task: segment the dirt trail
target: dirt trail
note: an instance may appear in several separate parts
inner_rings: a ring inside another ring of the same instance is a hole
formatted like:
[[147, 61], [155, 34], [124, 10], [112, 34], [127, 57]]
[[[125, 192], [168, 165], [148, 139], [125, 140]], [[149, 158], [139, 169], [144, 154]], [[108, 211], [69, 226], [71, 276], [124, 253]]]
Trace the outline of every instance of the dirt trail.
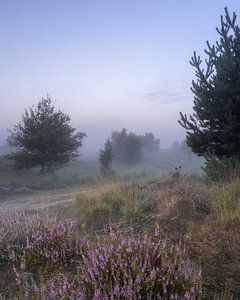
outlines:
[[22, 209], [34, 210], [46, 208], [53, 206], [61, 205], [65, 205], [74, 201], [77, 193], [81, 192], [85, 192], [92, 189], [88, 188], [77, 188], [69, 188], [52, 190], [34, 191], [29, 194], [13, 195], [0, 200], [0, 210], [8, 211]]

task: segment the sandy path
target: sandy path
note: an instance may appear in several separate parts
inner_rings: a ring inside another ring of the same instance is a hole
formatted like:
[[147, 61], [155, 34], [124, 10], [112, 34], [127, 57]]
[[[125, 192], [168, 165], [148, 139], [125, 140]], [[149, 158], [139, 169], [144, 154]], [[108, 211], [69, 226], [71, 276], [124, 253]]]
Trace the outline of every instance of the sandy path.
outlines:
[[9, 211], [19, 209], [37, 210], [38, 209], [47, 208], [51, 206], [61, 205], [65, 205], [74, 201], [77, 193], [89, 190], [85, 188], [84, 189], [78, 188], [67, 188], [65, 189], [50, 190], [38, 191], [33, 191], [32, 193], [23, 195], [16, 195], [10, 196], [0, 200], [0, 209], [5, 211]]

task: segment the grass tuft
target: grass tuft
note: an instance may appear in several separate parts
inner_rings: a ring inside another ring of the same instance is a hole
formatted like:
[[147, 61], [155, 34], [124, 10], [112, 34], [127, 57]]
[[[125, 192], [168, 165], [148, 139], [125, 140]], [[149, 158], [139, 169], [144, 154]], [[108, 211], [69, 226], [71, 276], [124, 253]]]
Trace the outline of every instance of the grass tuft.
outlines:
[[215, 203], [215, 208], [220, 217], [223, 221], [228, 220], [240, 219], [240, 182], [238, 179], [237, 181], [233, 181], [233, 182], [224, 187], [216, 199], [214, 205]]

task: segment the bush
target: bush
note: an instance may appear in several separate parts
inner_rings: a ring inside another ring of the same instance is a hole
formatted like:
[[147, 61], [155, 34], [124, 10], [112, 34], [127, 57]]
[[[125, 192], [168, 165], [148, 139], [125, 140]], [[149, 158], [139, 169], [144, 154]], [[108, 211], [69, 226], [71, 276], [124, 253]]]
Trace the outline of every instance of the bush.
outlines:
[[7, 273], [11, 273], [12, 283], [3, 280], [5, 276], [1, 276], [1, 290], [8, 299], [100, 299], [141, 299], [157, 298], [166, 299], [197, 299], [201, 293], [201, 272], [199, 268], [191, 263], [184, 249], [173, 245], [161, 239], [158, 227], [153, 235], [142, 237], [124, 237], [117, 235], [110, 231], [110, 236], [106, 239], [90, 242], [86, 238], [77, 236], [77, 227], [75, 222], [67, 223], [58, 222], [45, 216], [39, 215], [30, 215], [24, 212], [19, 212], [8, 216], [0, 215], [0, 229], [2, 234], [0, 242], [1, 252], [1, 268], [5, 274], [8, 265]]
[[0, 290], [6, 294], [8, 299], [14, 299], [9, 294], [23, 293], [22, 299], [26, 299], [29, 287], [28, 286], [34, 284], [40, 280], [42, 276], [48, 276], [52, 273], [56, 273], [70, 265], [73, 267], [75, 261], [79, 261], [87, 246], [87, 242], [84, 238], [80, 238], [77, 234], [77, 223], [73, 221], [66, 223], [58, 221], [54, 218], [50, 218], [45, 214], [30, 214], [23, 211], [19, 211], [8, 215], [0, 214], [0, 263], [1, 267], [0, 276]]
[[99, 243], [91, 253], [84, 263], [80, 277], [83, 285], [84, 294], [87, 299], [110, 299], [111, 296], [115, 299], [149, 299], [153, 298], [166, 299], [196, 299], [201, 295], [200, 291], [201, 273], [199, 269], [194, 267], [186, 257], [186, 253], [179, 248], [165, 242], [161, 240], [157, 231], [154, 236], [141, 238], [124, 238], [111, 234], [110, 241], [105, 244]]
[[50, 268], [67, 261], [69, 257], [73, 258], [80, 250], [76, 248], [77, 223], [73, 221], [66, 223], [58, 221], [54, 218], [50, 218], [45, 214], [29, 214], [24, 211], [19, 211], [9, 215], [9, 216], [0, 215], [0, 263], [14, 263], [18, 264], [24, 261], [26, 268], [34, 268], [36, 271], [40, 266], [44, 265], [44, 268]]

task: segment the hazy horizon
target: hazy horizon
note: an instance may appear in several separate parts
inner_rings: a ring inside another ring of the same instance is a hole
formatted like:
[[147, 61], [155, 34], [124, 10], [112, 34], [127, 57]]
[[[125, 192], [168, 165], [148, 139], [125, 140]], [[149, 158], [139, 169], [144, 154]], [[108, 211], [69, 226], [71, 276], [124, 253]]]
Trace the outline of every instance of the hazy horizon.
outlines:
[[20, 1], [1, 1], [0, 6], [1, 70], [0, 74], [1, 94], [0, 144], [4, 144], [4, 139], [7, 135], [7, 128], [11, 129], [13, 125], [18, 122], [24, 109], [36, 103], [48, 93], [52, 98], [58, 100], [55, 105], [71, 116], [73, 126], [87, 133], [88, 137], [84, 140], [85, 148], [100, 148], [113, 130], [120, 130], [124, 127], [133, 132], [140, 134], [151, 131], [156, 137], [160, 138], [162, 147], [167, 147], [175, 140], [183, 140], [186, 132], [178, 125], [179, 111], [190, 113], [194, 98], [190, 91], [191, 81], [194, 77], [194, 71], [189, 62], [194, 50], [201, 55], [206, 47], [206, 39], [213, 43], [218, 39], [215, 27], [220, 24], [220, 15], [224, 13], [224, 6], [228, 7], [230, 13], [236, 12], [239, 20], [240, 2], [236, 0], [224, 1], [220, 0], [195, 2], [191, 1], [184, 1], [184, 5], [179, 1], [112, 1], [61, 1]]

